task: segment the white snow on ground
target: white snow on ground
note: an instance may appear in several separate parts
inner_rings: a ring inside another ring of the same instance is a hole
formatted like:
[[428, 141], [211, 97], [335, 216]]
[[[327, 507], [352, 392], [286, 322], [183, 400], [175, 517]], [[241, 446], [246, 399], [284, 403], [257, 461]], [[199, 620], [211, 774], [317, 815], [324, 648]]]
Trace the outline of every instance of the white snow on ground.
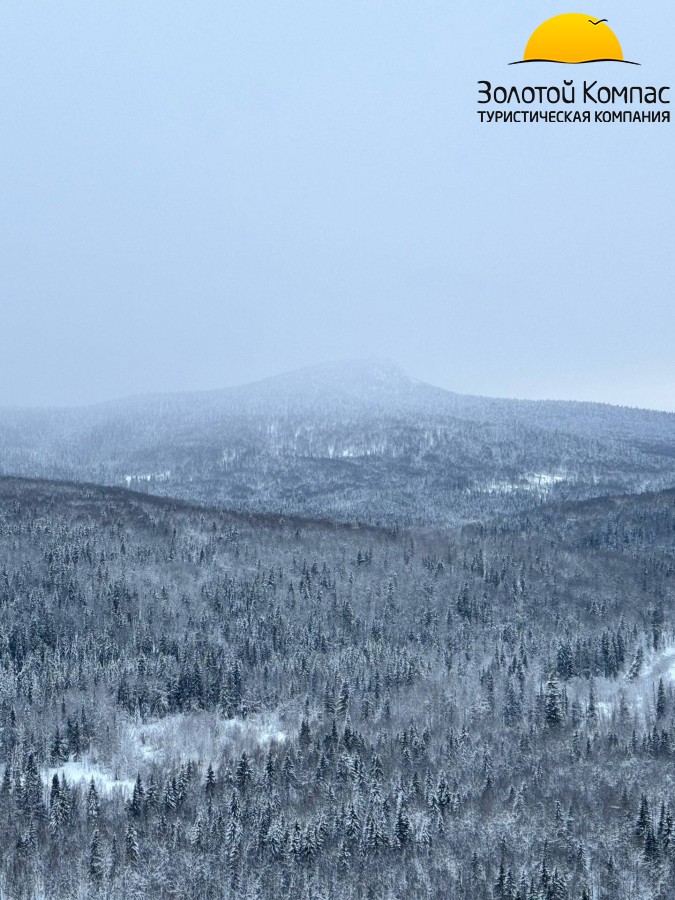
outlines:
[[[658, 652], [646, 650], [641, 672], [637, 678], [630, 680], [621, 676], [617, 679], [607, 679], [600, 676], [593, 678], [596, 697], [596, 710], [600, 719], [609, 719], [613, 708], [617, 708], [620, 695], [623, 694], [627, 705], [632, 714], [636, 714], [644, 720], [654, 713], [655, 691], [659, 678], [675, 681], [675, 646], [669, 644]], [[580, 699], [587, 701], [587, 691], [585, 687], [580, 693]]]
[[655, 653], [646, 654], [641, 677], [650, 681], [657, 680], [661, 677], [670, 680], [675, 680], [675, 646], [669, 646]]
[[126, 474], [123, 479], [128, 487], [133, 483], [144, 482], [161, 482], [169, 480], [171, 476], [171, 470], [161, 472], [145, 474]]
[[54, 774], [64, 774], [69, 785], [88, 785], [92, 777], [100, 794], [109, 796], [119, 791], [125, 798], [132, 795], [136, 774], [146, 772], [153, 763], [169, 765], [193, 761], [206, 766], [211, 762], [215, 765], [225, 756], [232, 758], [244, 751], [251, 753], [258, 748], [286, 742], [287, 730], [278, 714], [272, 713], [251, 715], [245, 720], [241, 718], [227, 719], [214, 713], [194, 712], [168, 716], [143, 723], [128, 721], [121, 726], [118, 748], [114, 756], [114, 768], [100, 766], [95, 748], [79, 761], [69, 761], [59, 766], [43, 770], [42, 777], [46, 787], [50, 787]]
[[470, 489], [469, 493], [473, 492], [495, 494], [508, 494], [518, 491], [525, 491], [542, 494], [546, 494], [553, 486], [568, 480], [566, 475], [551, 473], [532, 473], [515, 480], [504, 480], [487, 482]]
[[83, 784], [88, 785], [93, 777], [99, 795], [110, 796], [117, 792], [121, 792], [126, 797], [132, 794], [135, 780], [125, 779], [118, 779], [94, 765], [86, 756], [85, 757], [79, 761], [69, 761], [60, 766], [47, 769], [42, 774], [43, 780], [47, 786], [51, 785], [54, 774], [60, 776], [65, 775], [66, 780], [70, 786]]
[[535, 473], [526, 477], [526, 479], [533, 488], [538, 487], [545, 487], [566, 481], [566, 476], [549, 473]]
[[610, 704], [604, 701], [597, 701], [596, 704], [596, 709], [597, 713], [600, 718], [605, 718], [609, 717], [611, 709]]
[[143, 723], [129, 722], [122, 740], [128, 763], [134, 758], [140, 763], [157, 762], [165, 763], [198, 760], [205, 764], [217, 761], [223, 754], [238, 753], [245, 749], [249, 752], [273, 742], [282, 743], [286, 740], [287, 734], [277, 714], [256, 714], [244, 719], [240, 718], [226, 719], [214, 713], [195, 712], [168, 716]]

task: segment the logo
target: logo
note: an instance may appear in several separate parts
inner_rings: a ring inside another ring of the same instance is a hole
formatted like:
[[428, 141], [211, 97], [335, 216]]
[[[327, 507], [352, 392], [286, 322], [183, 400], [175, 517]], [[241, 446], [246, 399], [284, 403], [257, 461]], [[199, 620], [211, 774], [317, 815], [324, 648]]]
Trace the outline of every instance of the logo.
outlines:
[[541, 67], [525, 68], [526, 73], [535, 72], [529, 84], [496, 84], [486, 78], [478, 81], [478, 114], [481, 123], [530, 125], [535, 123], [583, 125], [588, 124], [634, 124], [670, 123], [671, 86], [664, 84], [616, 84], [613, 79], [619, 69], [613, 63], [621, 63], [632, 68], [642, 64], [625, 59], [621, 43], [605, 18], [597, 18], [579, 13], [563, 13], [548, 19], [536, 28], [527, 42], [522, 59], [508, 65], [550, 63], [575, 66], [596, 63], [605, 63], [590, 73], [584, 69], [583, 78], [575, 79], [569, 70], [562, 74], [561, 83], [550, 83], [548, 75], [542, 75]]
[[510, 65], [535, 62], [545, 62], [567, 64], [583, 64], [599, 62], [619, 62], [631, 65], [640, 65], [625, 59], [620, 42], [607, 23], [608, 19], [598, 19], [579, 13], [567, 13], [552, 17], [541, 24], [532, 34], [526, 46], [522, 60], [518, 60]]

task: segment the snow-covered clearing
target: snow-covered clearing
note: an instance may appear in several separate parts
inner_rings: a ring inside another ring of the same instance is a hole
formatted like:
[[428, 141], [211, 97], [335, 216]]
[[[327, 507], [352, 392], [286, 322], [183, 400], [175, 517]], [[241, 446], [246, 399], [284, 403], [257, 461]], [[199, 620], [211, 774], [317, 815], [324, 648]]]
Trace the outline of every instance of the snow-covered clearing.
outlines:
[[219, 764], [223, 757], [236, 758], [244, 749], [251, 755], [256, 749], [286, 742], [289, 726], [282, 721], [283, 716], [276, 713], [254, 714], [245, 719], [239, 718], [227, 719], [215, 713], [197, 712], [172, 715], [144, 722], [127, 720], [120, 725], [118, 746], [113, 755], [114, 762], [105, 764], [100, 761], [98, 751], [94, 748], [79, 761], [69, 761], [42, 771], [42, 778], [47, 788], [55, 775], [64, 775], [70, 785], [87, 785], [93, 777], [99, 794], [110, 796], [119, 791], [125, 798], [132, 795], [136, 774], [145, 774], [154, 763], [166, 767], [192, 761], [206, 767], [210, 763]]
[[675, 681], [675, 646], [668, 646], [662, 650], [645, 656], [643, 668], [642, 679], [646, 680], [650, 682], [655, 681], [662, 677], [666, 680]]
[[207, 764], [217, 762], [223, 755], [240, 754], [243, 749], [250, 753], [261, 746], [269, 746], [272, 742], [283, 743], [286, 739], [287, 733], [278, 715], [273, 713], [252, 715], [245, 719], [240, 718], [226, 719], [214, 713], [194, 712], [168, 716], [143, 723], [129, 721], [122, 739], [122, 744], [128, 765], [136, 758], [139, 767], [150, 762], [177, 763], [194, 760]]
[[168, 481], [171, 476], [171, 470], [166, 470], [158, 473], [136, 474], [126, 474], [123, 479], [127, 487], [129, 487], [134, 483], [148, 482], [146, 483]]
[[645, 651], [641, 673], [635, 679], [629, 679], [624, 676], [616, 679], [609, 679], [598, 676], [593, 680], [596, 697], [596, 708], [600, 718], [608, 718], [616, 707], [622, 694], [629, 711], [644, 722], [649, 715], [653, 715], [658, 682], [661, 677], [668, 687], [668, 682], [675, 682], [675, 645], [670, 644], [658, 651]]
[[134, 779], [119, 779], [104, 771], [92, 762], [87, 756], [78, 761], [69, 761], [57, 767], [49, 768], [41, 773], [46, 786], [50, 786], [55, 773], [60, 777], [64, 774], [69, 786], [78, 786], [82, 784], [89, 784], [92, 778], [100, 795], [111, 796], [118, 791], [126, 797], [131, 795], [134, 785]]
[[532, 473], [513, 480], [506, 479], [487, 482], [472, 488], [470, 492], [494, 494], [509, 494], [518, 491], [525, 491], [544, 495], [554, 486], [569, 480], [565, 474], [545, 473]]

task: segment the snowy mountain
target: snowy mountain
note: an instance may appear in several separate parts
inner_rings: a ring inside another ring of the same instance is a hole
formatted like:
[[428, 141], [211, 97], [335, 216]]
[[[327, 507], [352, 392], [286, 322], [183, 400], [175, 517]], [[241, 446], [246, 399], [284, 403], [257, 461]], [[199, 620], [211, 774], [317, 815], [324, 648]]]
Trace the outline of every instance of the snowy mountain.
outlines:
[[675, 415], [596, 404], [507, 400], [459, 395], [412, 379], [391, 363], [363, 361], [308, 368], [245, 386], [210, 392], [145, 396], [78, 409], [0, 411], [0, 473], [118, 484], [234, 509], [278, 512], [382, 523], [463, 522], [538, 505], [544, 499], [573, 498], [668, 487], [675, 484]]

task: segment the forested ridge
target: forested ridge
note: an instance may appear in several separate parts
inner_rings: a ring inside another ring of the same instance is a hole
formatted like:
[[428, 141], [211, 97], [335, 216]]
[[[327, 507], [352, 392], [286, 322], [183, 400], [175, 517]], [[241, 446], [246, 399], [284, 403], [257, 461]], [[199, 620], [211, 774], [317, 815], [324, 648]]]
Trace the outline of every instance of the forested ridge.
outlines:
[[7, 478], [0, 480], [0, 825], [2, 832], [0, 884], [5, 897], [475, 898], [525, 899], [672, 898], [675, 869], [672, 768], [675, 752], [673, 607], [675, 576], [675, 495], [668, 491], [535, 509], [498, 522], [451, 530], [353, 527], [281, 517], [236, 515], [111, 488]]
[[538, 402], [464, 396], [413, 380], [392, 364], [367, 362], [312, 367], [250, 385], [220, 391], [140, 397], [80, 409], [0, 410], [0, 474], [75, 480], [117, 485], [231, 510], [303, 516], [400, 528], [428, 524], [451, 526], [508, 516], [547, 502], [665, 489], [675, 486], [675, 414], [590, 403]]

